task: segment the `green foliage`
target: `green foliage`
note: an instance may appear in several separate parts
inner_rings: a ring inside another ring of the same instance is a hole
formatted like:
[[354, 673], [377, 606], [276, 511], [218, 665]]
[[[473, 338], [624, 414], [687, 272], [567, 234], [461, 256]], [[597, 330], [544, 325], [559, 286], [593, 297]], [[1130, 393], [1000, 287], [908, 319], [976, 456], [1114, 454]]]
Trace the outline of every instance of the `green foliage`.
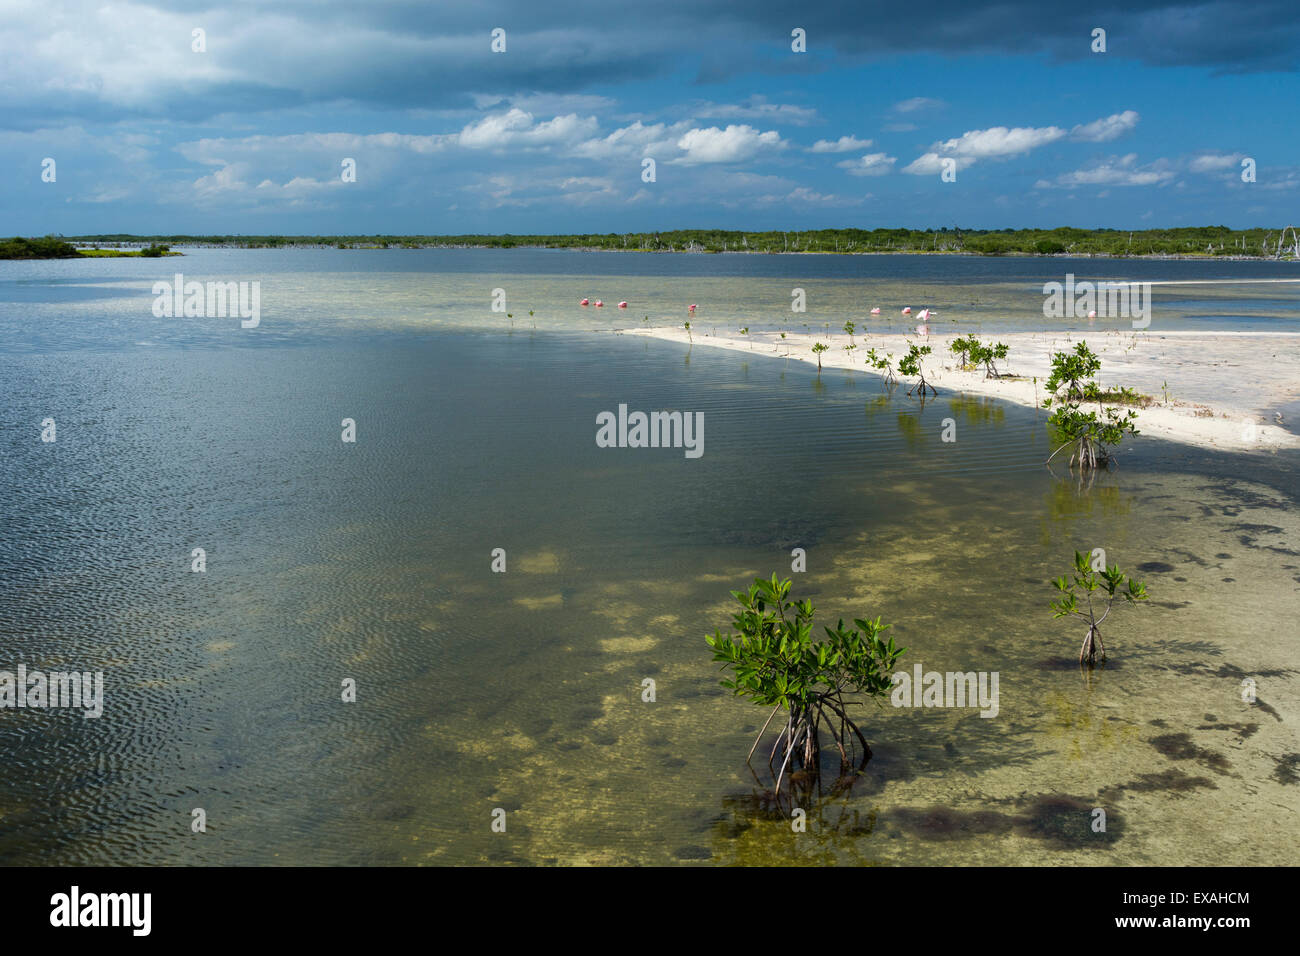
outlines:
[[920, 397], [924, 398], [927, 390], [937, 395], [937, 390], [926, 381], [920, 358], [931, 353], [931, 345], [919, 346], [915, 343], [911, 343], [907, 354], [898, 362], [898, 369], [902, 374], [917, 377], [918, 381], [908, 389], [908, 395], [912, 394], [914, 390], [919, 390]]
[[931, 346], [919, 346], [910, 343], [908, 353], [899, 362], [899, 371], [908, 375], [920, 375], [919, 361], [920, 357], [931, 352]]
[[1098, 412], [1082, 410], [1078, 403], [1059, 404], [1047, 420], [1059, 445], [1049, 458], [1049, 462], [1062, 450], [1068, 448], [1072, 450], [1068, 465], [1072, 468], [1076, 463], [1081, 467], [1094, 469], [1107, 466], [1114, 458], [1113, 447], [1119, 445], [1125, 434], [1140, 435], [1134, 424], [1138, 415], [1131, 410], [1122, 414], [1113, 408], [1102, 409]]
[[846, 730], [852, 730], [870, 754], [864, 736], [848, 714], [848, 708], [863, 702], [845, 698], [846, 692], [874, 699], [886, 696], [892, 687], [891, 672], [906, 650], [883, 636], [890, 626], [879, 619], [855, 619], [849, 628], [841, 619], [834, 628], [824, 626], [825, 640], [813, 640], [814, 609], [810, 600], [796, 601], [790, 598], [791, 580], [779, 580], [774, 573], [770, 580], [757, 579], [747, 591], [731, 591], [741, 608], [733, 615], [730, 635], [719, 631], [706, 638], [715, 659], [729, 675], [721, 680], [722, 686], [755, 703], [787, 712], [785, 763], [801, 748], [805, 767], [818, 759], [818, 728], [824, 724], [835, 739], [842, 759], [847, 763]]
[[1135, 581], [1114, 565], [1099, 571], [1093, 570], [1088, 555], [1075, 550], [1074, 567], [1069, 578], [1063, 575], [1052, 582], [1061, 596], [1051, 602], [1054, 619], [1079, 615], [1087, 622], [1088, 630], [1080, 654], [1080, 663], [1093, 664], [1099, 654], [1102, 661], [1107, 658], [1100, 639], [1099, 627], [1109, 614], [1116, 599], [1120, 598], [1129, 603], [1146, 600], [1148, 596], [1145, 585]]
[[1009, 349], [1005, 343], [983, 344], [974, 335], [956, 338], [949, 347], [952, 352], [961, 357], [963, 368], [977, 368], [982, 364], [986, 372], [985, 377], [1001, 378], [994, 362], [1006, 359]]
[[893, 370], [892, 357], [892, 353], [887, 353], [882, 357], [873, 347], [866, 352], [867, 360], [871, 367], [881, 372], [885, 373], [885, 381], [887, 385], [897, 381]]
[[1222, 225], [1134, 231], [1064, 227], [1051, 229], [983, 230], [952, 228], [918, 230], [895, 228], [753, 232], [695, 229], [619, 234], [405, 236], [203, 236], [182, 235], [138, 237], [124, 234], [73, 237], [78, 240], [108, 243], [151, 241], [181, 244], [227, 245], [254, 248], [288, 245], [337, 246], [341, 248], [381, 248], [387, 244], [405, 249], [470, 246], [496, 248], [532, 247], [648, 251], [708, 251], [855, 253], [900, 252], [955, 253], [997, 256], [1055, 254], [1127, 256], [1147, 255], [1200, 257], [1233, 256], [1281, 257], [1294, 255], [1291, 247], [1278, 244], [1281, 227], [1232, 230]]
[[82, 256], [75, 246], [59, 237], [47, 236], [42, 238], [30, 238], [17, 237], [8, 241], [0, 242], [0, 259], [33, 259], [78, 258]]
[[820, 371], [822, 367], [820, 354], [828, 350], [829, 346], [820, 342], [815, 342], [811, 350], [818, 357], [818, 370]]
[[[1072, 352], [1056, 352], [1052, 358], [1052, 371], [1046, 383], [1048, 394], [1043, 403], [1044, 407], [1056, 406], [1047, 422], [1058, 443], [1048, 462], [1066, 448], [1072, 449], [1068, 466], [1093, 469], [1109, 465], [1114, 460], [1113, 447], [1119, 445], [1125, 434], [1140, 435], [1134, 424], [1138, 416], [1132, 410], [1122, 413], [1113, 408], [1103, 408], [1102, 401], [1110, 401], [1125, 404], [1149, 404], [1149, 400], [1129, 387], [1103, 391], [1094, 379], [1102, 366], [1100, 360], [1084, 342], [1079, 342]], [[1079, 404], [1083, 401], [1097, 402], [1097, 410], [1084, 412]]]
[[1058, 352], [1052, 355], [1052, 369], [1046, 385], [1049, 396], [1044, 402], [1044, 407], [1050, 407], [1055, 399], [1068, 401], [1089, 400], [1097, 394], [1090, 395], [1088, 389], [1089, 382], [1096, 388], [1094, 380], [1101, 367], [1100, 359], [1090, 350], [1085, 342], [1079, 342], [1072, 353]]

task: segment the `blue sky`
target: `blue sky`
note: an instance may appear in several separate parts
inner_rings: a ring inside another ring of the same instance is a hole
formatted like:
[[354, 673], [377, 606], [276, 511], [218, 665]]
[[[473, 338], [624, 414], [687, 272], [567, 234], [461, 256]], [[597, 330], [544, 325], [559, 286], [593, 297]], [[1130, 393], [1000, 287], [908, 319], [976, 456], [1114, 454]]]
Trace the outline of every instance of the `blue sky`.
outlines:
[[[146, 3], [7, 0], [0, 9], [0, 160], [10, 171], [0, 188], [0, 232], [18, 233], [573, 233], [685, 228], [942, 227], [1284, 225], [1300, 218], [1300, 82], [1300, 9], [1293, 0], [1188, 5], [1150, 2], [1061, 4], [1048, 2], [859, 4], [656, 0], [652, 2], [341, 2], [318, 0]], [[806, 53], [791, 50], [794, 29], [806, 32]], [[1106, 53], [1093, 52], [1095, 28], [1105, 29]], [[505, 52], [492, 51], [492, 30], [504, 30]], [[355, 183], [341, 176], [345, 159], [356, 160]], [[1255, 182], [1242, 182], [1244, 159], [1255, 163]], [[642, 180], [645, 159], [655, 160], [654, 182]], [[54, 182], [41, 179], [45, 159], [54, 159]], [[947, 159], [956, 181], [940, 178]]]

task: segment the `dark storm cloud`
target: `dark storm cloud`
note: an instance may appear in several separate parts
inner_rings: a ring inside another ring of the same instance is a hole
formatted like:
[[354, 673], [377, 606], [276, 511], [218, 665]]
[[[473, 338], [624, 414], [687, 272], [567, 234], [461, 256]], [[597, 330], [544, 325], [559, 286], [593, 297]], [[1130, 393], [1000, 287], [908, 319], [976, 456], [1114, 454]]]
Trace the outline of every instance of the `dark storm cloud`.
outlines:
[[[1161, 66], [1197, 66], [1220, 72], [1296, 71], [1300, 43], [1300, 14], [1293, 0], [1184, 6], [1140, 0], [1082, 5], [1014, 0], [989, 5], [953, 0], [895, 5], [716, 0], [658, 0], [644, 4], [559, 0], [543, 3], [497, 0], [469, 3], [264, 2], [127, 4], [108, 17], [102, 8], [54, 1], [38, 12], [6, 13], [0, 24], [7, 65], [0, 67], [0, 91], [8, 94], [10, 127], [75, 116], [88, 121], [157, 115], [197, 121], [210, 116], [350, 101], [368, 107], [445, 109], [469, 106], [471, 94], [572, 93], [604, 85], [652, 84], [668, 75], [708, 83], [759, 73], [815, 72], [883, 57], [920, 54], [1011, 54], [1063, 59], [1086, 58], [1095, 26], [1107, 30], [1109, 56]], [[208, 30], [209, 53], [197, 60], [189, 51], [191, 25]], [[809, 53], [802, 57], [789, 54], [790, 30], [796, 26], [807, 30]], [[496, 26], [507, 30], [507, 54], [490, 52], [489, 34]]]

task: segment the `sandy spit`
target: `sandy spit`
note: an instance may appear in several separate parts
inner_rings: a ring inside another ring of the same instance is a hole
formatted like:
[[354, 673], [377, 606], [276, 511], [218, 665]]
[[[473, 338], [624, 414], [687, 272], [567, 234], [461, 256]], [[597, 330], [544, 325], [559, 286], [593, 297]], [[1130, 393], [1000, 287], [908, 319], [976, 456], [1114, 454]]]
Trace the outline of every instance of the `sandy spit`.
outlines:
[[[1155, 399], [1149, 407], [1136, 409], [1140, 433], [1217, 450], [1264, 453], [1300, 446], [1300, 436], [1278, 426], [1276, 408], [1300, 399], [1300, 333], [1234, 332], [1166, 332], [1099, 330], [1095, 332], [1018, 332], [981, 336], [982, 342], [1005, 342], [1009, 347], [1008, 360], [998, 368], [1016, 378], [986, 379], [984, 371], [963, 371], [948, 346], [958, 334], [855, 334], [856, 351], [843, 350], [851, 342], [847, 334], [777, 333], [722, 333], [707, 329], [692, 329], [693, 346], [720, 348], [817, 364], [812, 345], [820, 340], [830, 347], [822, 356], [822, 368], [866, 371], [863, 353], [869, 348], [893, 354], [895, 363], [912, 342], [931, 345], [932, 351], [922, 362], [928, 380], [940, 390], [990, 396], [1030, 407], [1041, 402], [1053, 352], [1069, 350], [1082, 340], [1103, 360], [1099, 381], [1104, 388], [1126, 386]], [[639, 335], [688, 344], [688, 333], [682, 328], [615, 329], [618, 334]]]

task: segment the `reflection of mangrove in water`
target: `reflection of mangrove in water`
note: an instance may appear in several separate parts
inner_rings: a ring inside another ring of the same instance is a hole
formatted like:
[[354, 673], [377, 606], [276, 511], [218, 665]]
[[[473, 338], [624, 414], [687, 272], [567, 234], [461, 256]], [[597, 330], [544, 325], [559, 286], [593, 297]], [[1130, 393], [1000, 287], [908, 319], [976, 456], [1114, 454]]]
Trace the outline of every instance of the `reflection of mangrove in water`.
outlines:
[[918, 414], [908, 411], [899, 411], [897, 415], [897, 427], [909, 451], [917, 451], [926, 444]]
[[1044, 499], [1046, 508], [1039, 518], [1039, 541], [1042, 546], [1049, 547], [1077, 540], [1076, 528], [1102, 518], [1109, 520], [1123, 519], [1131, 514], [1136, 494], [1122, 490], [1120, 479], [1112, 475], [1104, 475], [1082, 484], [1075, 478], [1065, 477], [1052, 480]]
[[949, 408], [955, 418], [961, 415], [961, 420], [970, 425], [1003, 425], [1006, 417], [1006, 404], [991, 398], [960, 393], [948, 399]]

